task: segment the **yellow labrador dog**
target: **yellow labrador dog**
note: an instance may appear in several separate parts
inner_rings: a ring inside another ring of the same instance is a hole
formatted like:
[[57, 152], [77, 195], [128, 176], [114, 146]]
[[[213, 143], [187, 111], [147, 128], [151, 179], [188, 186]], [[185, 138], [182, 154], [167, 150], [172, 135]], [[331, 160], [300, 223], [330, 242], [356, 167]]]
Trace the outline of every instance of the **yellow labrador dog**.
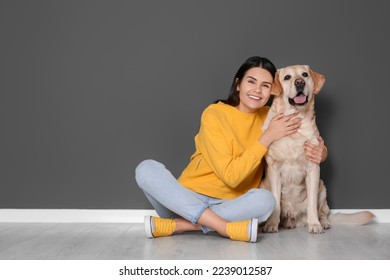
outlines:
[[[264, 232], [277, 232], [280, 224], [287, 229], [302, 225], [307, 225], [310, 233], [321, 233], [328, 229], [333, 221], [329, 215], [329, 209], [326, 199], [326, 191], [324, 183], [320, 178], [320, 166], [310, 161], [305, 158], [304, 143], [308, 140], [317, 145], [319, 144], [317, 137], [319, 132], [316, 126], [314, 104], [315, 95], [319, 93], [325, 82], [324, 76], [311, 70], [308, 65], [293, 65], [278, 70], [275, 79], [272, 89], [274, 99], [266, 120], [263, 126], [263, 131], [267, 128], [272, 118], [279, 114], [289, 115], [298, 112], [298, 117], [302, 118], [302, 125], [296, 133], [276, 141], [270, 146], [266, 157], [267, 167], [266, 176], [260, 187], [272, 191], [276, 200], [276, 206], [273, 213], [266, 223], [263, 229]], [[372, 220], [375, 216], [367, 210], [352, 214], [340, 214], [334, 217], [334, 223], [365, 224]]]

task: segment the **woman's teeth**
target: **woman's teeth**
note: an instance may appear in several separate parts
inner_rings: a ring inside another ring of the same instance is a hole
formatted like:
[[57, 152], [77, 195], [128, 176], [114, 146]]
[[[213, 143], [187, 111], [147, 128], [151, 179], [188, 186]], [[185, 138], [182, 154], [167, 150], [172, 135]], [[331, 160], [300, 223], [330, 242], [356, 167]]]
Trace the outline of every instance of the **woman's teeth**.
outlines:
[[261, 98], [257, 96], [249, 95], [249, 96], [251, 99], [260, 100]]

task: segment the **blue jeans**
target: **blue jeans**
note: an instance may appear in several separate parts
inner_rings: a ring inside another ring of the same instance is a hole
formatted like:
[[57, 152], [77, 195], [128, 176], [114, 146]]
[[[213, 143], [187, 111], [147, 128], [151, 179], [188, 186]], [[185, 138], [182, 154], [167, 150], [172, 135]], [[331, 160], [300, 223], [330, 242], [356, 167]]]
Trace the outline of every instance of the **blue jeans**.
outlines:
[[[251, 189], [246, 193], [234, 199], [227, 199], [225, 200], [211, 197], [197, 193], [182, 186], [172, 174], [167, 170], [163, 164], [153, 160], [145, 160], [138, 165], [135, 172], [135, 176], [137, 183], [144, 193], [160, 217], [165, 218], [174, 218], [181, 217], [195, 224], [204, 211], [209, 208], [218, 215], [223, 218], [230, 221], [239, 221], [258, 217], [259, 223], [266, 221], [273, 211], [275, 206], [275, 199], [272, 193], [263, 189]], [[203, 232], [213, 231], [213, 229], [202, 227]]]

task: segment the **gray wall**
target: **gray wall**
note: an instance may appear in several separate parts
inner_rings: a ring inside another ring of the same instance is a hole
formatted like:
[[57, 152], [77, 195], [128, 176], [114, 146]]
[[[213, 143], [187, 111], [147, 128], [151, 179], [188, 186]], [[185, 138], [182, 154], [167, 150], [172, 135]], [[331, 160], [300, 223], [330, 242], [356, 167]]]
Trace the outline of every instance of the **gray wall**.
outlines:
[[322, 165], [322, 177], [327, 184], [329, 205], [333, 208], [390, 208], [390, 186], [388, 182], [389, 140], [388, 107], [390, 103], [388, 88], [390, 58], [388, 37], [390, 24], [388, 1], [276, 1], [16, 1], [0, 1], [0, 208], [142, 209], [151, 207], [134, 181], [134, 169], [141, 160], [151, 158], [161, 161], [177, 176], [186, 165], [194, 149], [193, 138], [197, 132], [201, 111], [216, 99], [226, 97], [235, 71], [248, 56], [257, 55], [269, 57], [278, 67], [294, 64], [308, 64], [328, 79], [317, 100], [318, 125], [330, 151], [329, 160]]

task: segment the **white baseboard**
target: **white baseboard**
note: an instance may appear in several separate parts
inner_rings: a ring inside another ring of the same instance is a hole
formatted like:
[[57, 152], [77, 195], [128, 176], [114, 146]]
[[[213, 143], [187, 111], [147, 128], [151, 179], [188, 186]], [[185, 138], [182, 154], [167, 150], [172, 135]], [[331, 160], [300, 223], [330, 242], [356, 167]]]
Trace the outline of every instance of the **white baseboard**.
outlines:
[[[0, 222], [41, 223], [143, 223], [145, 215], [157, 215], [155, 211], [150, 209], [128, 210], [122, 210], [106, 209], [100, 210], [78, 209], [0, 209]], [[375, 214], [377, 223], [390, 223], [390, 209], [371, 209], [367, 211], [370, 211]], [[332, 209], [331, 213], [341, 212], [344, 213], [351, 213], [364, 210], [362, 209]]]
[[32, 223], [144, 223], [144, 215], [157, 215], [154, 210], [148, 210], [144, 209], [140, 210], [124, 210], [104, 209], [100, 210], [90, 209], [0, 209], [0, 222], [9, 222]]

